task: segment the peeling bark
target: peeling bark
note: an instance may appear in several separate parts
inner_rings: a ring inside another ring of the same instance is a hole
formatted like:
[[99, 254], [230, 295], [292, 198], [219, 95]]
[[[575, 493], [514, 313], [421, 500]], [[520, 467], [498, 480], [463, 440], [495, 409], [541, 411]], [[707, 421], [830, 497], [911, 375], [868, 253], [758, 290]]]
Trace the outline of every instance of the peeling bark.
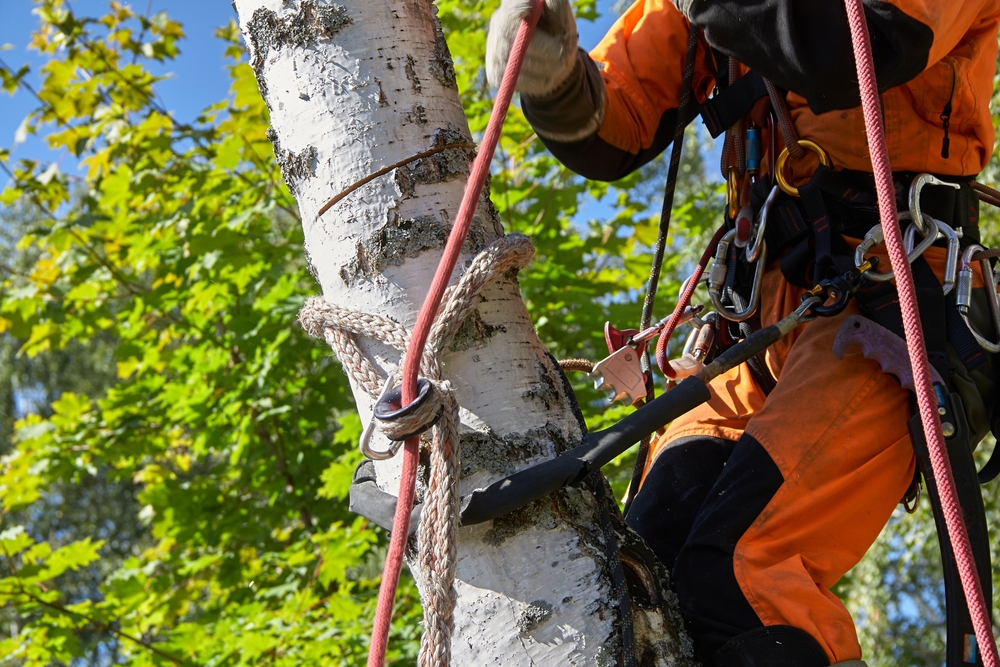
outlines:
[[[373, 172], [433, 147], [471, 140], [456, 88], [454, 68], [432, 6], [420, 0], [235, 0], [261, 93], [270, 108], [275, 155], [299, 206], [305, 234], [305, 251], [326, 299], [352, 309], [383, 314], [411, 328], [428, 287], [464, 187], [472, 151], [454, 148], [412, 163], [359, 188], [317, 220], [316, 211], [334, 195]], [[600, 478], [560, 492], [492, 522], [459, 530], [458, 604], [453, 651], [455, 665], [620, 665], [623, 630], [617, 600], [611, 597], [611, 569], [599, 520], [599, 503], [611, 498], [606, 483]], [[463, 494], [579, 444], [585, 425], [563, 374], [538, 339], [520, 297], [515, 276], [509, 276], [489, 286], [443, 357], [444, 373], [456, 388], [462, 417], [462, 490]], [[673, 599], [640, 542], [615, 514], [613, 527], [635, 588], [632, 605], [637, 665], [690, 665], [690, 645], [678, 635], [679, 620], [667, 603]], [[485, 189], [479, 204], [462, 263], [504, 233]], [[396, 372], [400, 354], [375, 341], [363, 341], [364, 350], [382, 367]], [[394, 491], [399, 475], [398, 460], [377, 467], [381, 486]], [[356, 389], [355, 395], [364, 419], [370, 417], [371, 399]]]

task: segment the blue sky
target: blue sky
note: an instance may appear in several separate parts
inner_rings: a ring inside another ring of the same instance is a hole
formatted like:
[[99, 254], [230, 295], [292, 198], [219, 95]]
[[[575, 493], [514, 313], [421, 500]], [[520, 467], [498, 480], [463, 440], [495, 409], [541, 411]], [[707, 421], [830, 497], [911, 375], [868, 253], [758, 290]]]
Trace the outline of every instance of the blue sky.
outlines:
[[[155, 74], [171, 73], [171, 78], [157, 85], [157, 91], [168, 109], [181, 121], [191, 121], [205, 107], [222, 99], [228, 88], [228, 80], [221, 42], [213, 37], [213, 30], [236, 17], [229, 0], [137, 0], [129, 4], [136, 13], [167, 11], [172, 19], [182, 23], [187, 37], [180, 43], [180, 56], [158, 71], [152, 67]], [[30, 0], [0, 0], [0, 45], [10, 45], [0, 55], [4, 62], [15, 70], [25, 63], [32, 67], [27, 81], [37, 89], [39, 84], [38, 71], [43, 62], [36, 53], [26, 48], [32, 32], [37, 25], [37, 17], [31, 12], [35, 4]], [[35, 105], [35, 101], [25, 90], [20, 90], [12, 97], [0, 92], [0, 146], [12, 147], [17, 129], [25, 116]], [[27, 140], [14, 149], [11, 158], [57, 159], [63, 172], [76, 172], [78, 166], [71, 155], [52, 153], [38, 137], [29, 136]], [[613, 21], [609, 15], [594, 24], [583, 22], [579, 25], [582, 45], [588, 48], [595, 45]], [[78, 16], [97, 16], [107, 11], [108, 0], [67, 0], [70, 7]], [[611, 5], [610, 0], [601, 0], [600, 5], [604, 11]]]
[[[228, 0], [139, 0], [130, 4], [133, 10], [140, 13], [166, 10], [171, 17], [183, 24], [187, 37], [180, 44], [181, 56], [159, 71], [154, 70], [157, 74], [172, 73], [171, 78], [158, 84], [157, 89], [166, 105], [180, 121], [190, 121], [206, 106], [221, 99], [228, 87], [222, 43], [213, 37], [213, 30], [236, 16]], [[30, 0], [0, 0], [0, 43], [13, 47], [0, 53], [0, 57], [10, 67], [16, 69], [26, 63], [33, 69], [28, 81], [37, 89], [39, 68], [43, 61], [26, 48], [31, 33], [37, 25], [37, 17], [31, 12], [35, 4]], [[12, 97], [0, 93], [0, 146], [11, 147], [17, 129], [25, 115], [35, 106], [35, 100], [22, 89]], [[59, 159], [62, 171], [72, 172], [76, 170], [75, 158], [51, 153], [40, 139], [30, 136], [27, 141], [16, 148], [12, 155], [13, 159], [22, 158]], [[68, 0], [75, 15], [94, 16], [107, 12], [108, 0]]]

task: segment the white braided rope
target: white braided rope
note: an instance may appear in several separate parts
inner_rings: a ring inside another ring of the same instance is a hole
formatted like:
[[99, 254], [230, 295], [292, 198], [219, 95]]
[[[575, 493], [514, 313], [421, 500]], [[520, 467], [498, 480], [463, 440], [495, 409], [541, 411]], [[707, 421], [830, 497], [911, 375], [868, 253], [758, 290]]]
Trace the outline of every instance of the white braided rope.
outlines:
[[[435, 425], [430, 450], [430, 470], [418, 534], [418, 560], [427, 599], [424, 605], [425, 632], [421, 644], [419, 664], [423, 667], [439, 667], [450, 665], [455, 600], [454, 581], [457, 563], [456, 533], [459, 523], [459, 486], [460, 466], [459, 409], [451, 383], [442, 378], [440, 355], [475, 305], [476, 298], [484, 286], [505, 272], [526, 267], [535, 251], [527, 236], [514, 233], [497, 240], [474, 258], [459, 281], [447, 289], [431, 330], [421, 365], [422, 374], [435, 385], [436, 391], [430, 399], [437, 402], [433, 410], [421, 410], [428, 422], [440, 413], [440, 421]], [[324, 338], [331, 346], [352, 380], [373, 399], [379, 395], [385, 378], [359, 347], [355, 336], [374, 338], [405, 353], [410, 334], [400, 325], [387, 317], [357, 312], [331, 304], [318, 296], [306, 301], [299, 314], [300, 323], [311, 335]]]

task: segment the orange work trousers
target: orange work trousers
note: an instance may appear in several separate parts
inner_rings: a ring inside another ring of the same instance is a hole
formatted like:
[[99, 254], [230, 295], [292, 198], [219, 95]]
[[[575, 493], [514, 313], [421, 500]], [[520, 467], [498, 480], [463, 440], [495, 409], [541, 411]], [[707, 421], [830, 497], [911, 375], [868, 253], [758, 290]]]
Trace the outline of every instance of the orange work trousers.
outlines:
[[[831, 349], [842, 320], [859, 310], [853, 300], [843, 314], [806, 323], [767, 351], [766, 361], [778, 384], [766, 398], [744, 364], [715, 379], [710, 385], [712, 400], [673, 422], [651, 451], [644, 481], [627, 518], [673, 571], [673, 583], [700, 659], [709, 661], [726, 640], [761, 626], [789, 625], [806, 631], [822, 646], [832, 663], [862, 658], [852, 617], [830, 588], [861, 559], [880, 532], [914, 478], [915, 458], [907, 430], [910, 396], [895, 379], [855, 348], [838, 360]], [[801, 304], [802, 289], [787, 282], [774, 262], [762, 276], [761, 326], [765, 327], [783, 318]], [[934, 246], [924, 256], [937, 276], [942, 276], [945, 252]], [[883, 252], [880, 267], [890, 266]]]

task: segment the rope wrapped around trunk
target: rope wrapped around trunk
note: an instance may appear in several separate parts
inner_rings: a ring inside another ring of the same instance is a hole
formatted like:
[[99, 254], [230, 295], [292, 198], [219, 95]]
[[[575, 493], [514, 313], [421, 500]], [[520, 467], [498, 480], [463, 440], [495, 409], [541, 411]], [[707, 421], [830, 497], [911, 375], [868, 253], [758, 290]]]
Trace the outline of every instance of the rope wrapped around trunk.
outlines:
[[[418, 559], [426, 601], [424, 608], [425, 632], [421, 641], [420, 662], [421, 667], [450, 664], [455, 601], [457, 597], [454, 584], [457, 561], [456, 534], [459, 523], [459, 486], [460, 468], [459, 435], [459, 408], [450, 382], [442, 378], [440, 356], [476, 303], [476, 298], [486, 284], [512, 269], [522, 269], [530, 262], [534, 249], [528, 237], [514, 232], [496, 241], [476, 256], [459, 281], [448, 288], [437, 314], [421, 362], [422, 373], [436, 388], [429, 400], [428, 422], [441, 413], [441, 418], [434, 427], [430, 450], [429, 476], [418, 533]], [[357, 337], [373, 338], [404, 353], [410, 337], [404, 327], [387, 317], [355, 311], [332, 304], [321, 297], [313, 297], [306, 302], [298, 316], [306, 332], [328, 341], [353, 382], [374, 399], [379, 395], [386, 377], [358, 346]], [[389, 425], [376, 422], [385, 431]]]

